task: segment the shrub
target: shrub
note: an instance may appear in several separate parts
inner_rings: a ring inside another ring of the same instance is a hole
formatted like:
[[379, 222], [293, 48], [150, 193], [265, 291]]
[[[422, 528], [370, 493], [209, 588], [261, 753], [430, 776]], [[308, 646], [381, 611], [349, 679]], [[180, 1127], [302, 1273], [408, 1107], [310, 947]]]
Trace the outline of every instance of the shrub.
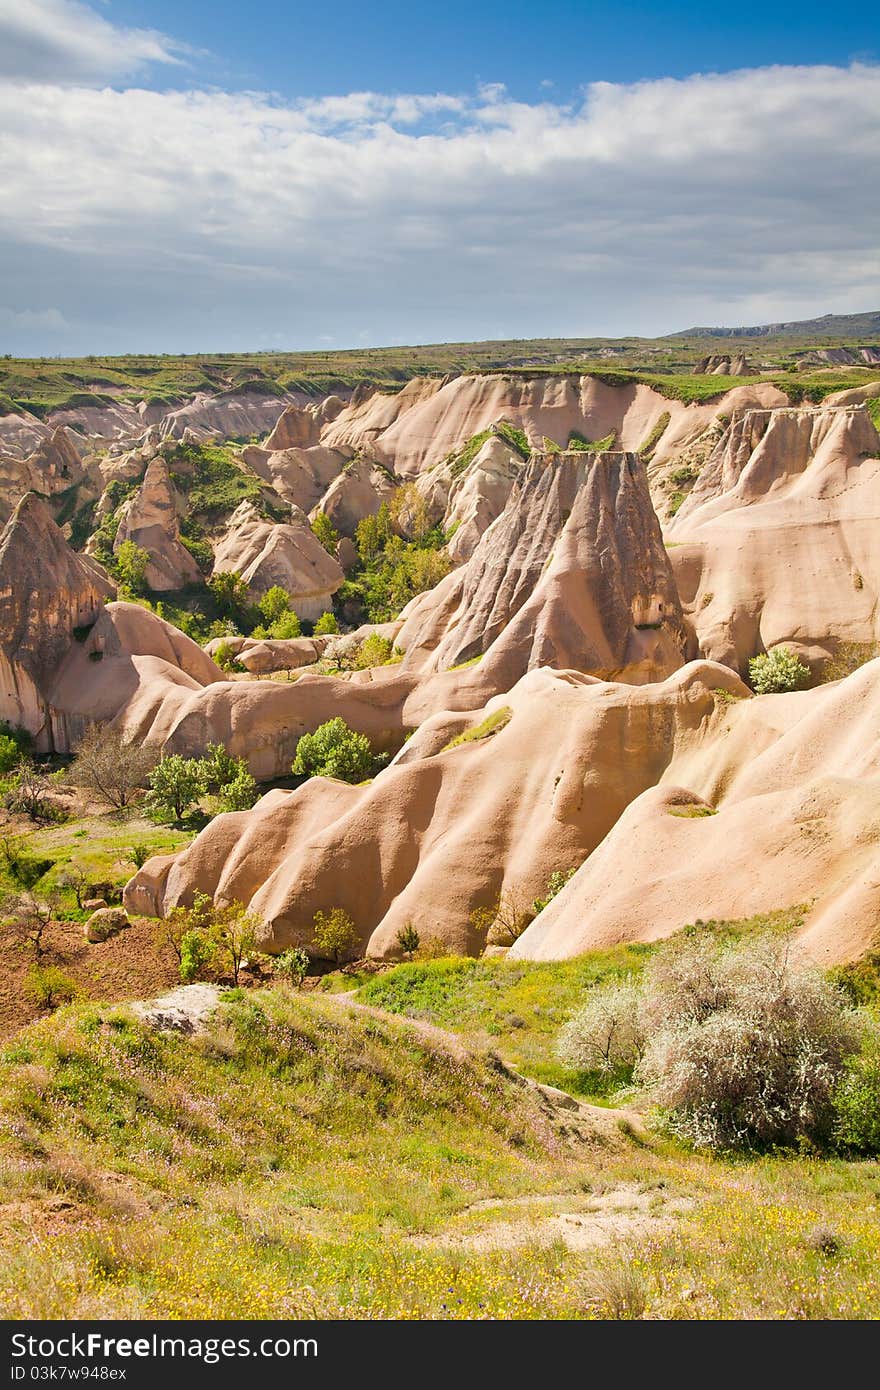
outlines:
[[336, 907], [326, 913], [322, 911], [316, 913], [313, 920], [314, 928], [312, 946], [319, 958], [331, 960], [338, 965], [345, 954], [350, 954], [359, 941], [359, 934], [352, 920], [343, 909]]
[[285, 614], [289, 613], [291, 606], [290, 594], [279, 585], [274, 585], [263, 595], [258, 604], [259, 609], [266, 623], [270, 625]]
[[506, 946], [512, 945], [522, 934], [533, 919], [533, 912], [527, 903], [513, 890], [505, 890], [500, 893], [493, 910], [493, 919], [487, 934], [487, 944]]
[[227, 572], [221, 571], [212, 576], [207, 582], [207, 586], [214, 599], [218, 612], [223, 616], [234, 619], [242, 616], [250, 607], [247, 585], [238, 573], [231, 571]]
[[37, 823], [44, 823], [59, 818], [51, 799], [52, 785], [47, 775], [30, 758], [24, 758], [19, 762], [13, 785], [7, 792], [4, 799], [5, 807], [14, 813], [24, 814]]
[[0, 733], [0, 774], [5, 774], [13, 770], [21, 757], [21, 749], [13, 737], [5, 733]]
[[658, 953], [646, 972], [643, 1018], [648, 1041], [636, 1074], [653, 1088], [656, 1100], [667, 1110], [671, 1129], [697, 1144], [711, 1149], [827, 1140], [834, 1122], [834, 1094], [847, 1062], [860, 1048], [862, 1030], [857, 1016], [848, 1006], [844, 995], [814, 968], [793, 959], [785, 942], [768, 937], [732, 944], [690, 939], [677, 940]]
[[371, 746], [366, 736], [350, 729], [343, 719], [337, 716], [321, 725], [311, 734], [302, 735], [297, 745], [292, 771], [297, 776], [326, 776], [353, 783], [363, 781], [370, 773], [373, 763]]
[[69, 1003], [81, 995], [82, 991], [78, 983], [57, 966], [33, 964], [29, 968], [24, 979], [24, 992], [41, 1008], [53, 1008], [63, 1003]]
[[304, 949], [296, 947], [287, 950], [273, 959], [271, 972], [293, 987], [300, 987], [306, 976], [310, 963], [309, 955]]
[[374, 515], [364, 517], [358, 522], [355, 532], [355, 544], [362, 561], [367, 563], [378, 555], [392, 535], [390, 509], [388, 503], [384, 501]]
[[235, 671], [244, 669], [239, 662], [236, 657], [229, 642], [224, 640], [219, 643], [212, 660], [224, 671]]
[[145, 786], [156, 761], [156, 753], [141, 744], [126, 740], [122, 734], [105, 726], [91, 728], [77, 745], [75, 758], [67, 775], [74, 784], [92, 791], [102, 800], [116, 809], [121, 809], [128, 805], [136, 791]]
[[180, 978], [183, 983], [192, 983], [209, 970], [215, 958], [215, 944], [205, 931], [197, 928], [190, 928], [184, 931], [180, 939], [180, 948], [179, 970]]
[[420, 935], [412, 923], [408, 922], [400, 928], [396, 935], [397, 944], [406, 956], [411, 957], [418, 951], [421, 943]]
[[532, 904], [532, 916], [537, 916], [567, 884], [577, 871], [575, 866], [566, 871], [554, 871], [550, 876], [543, 896], [535, 899]]
[[760, 694], [788, 692], [804, 688], [810, 678], [810, 670], [787, 647], [776, 647], [770, 652], [757, 655], [749, 661], [749, 671], [751, 683], [756, 693]]
[[363, 642], [354, 660], [354, 669], [366, 669], [386, 664], [391, 660], [394, 650], [392, 641], [374, 632], [369, 635]]
[[835, 1139], [838, 1147], [845, 1151], [865, 1155], [880, 1154], [880, 1047], [875, 1036], [863, 1053], [849, 1059], [834, 1091], [835, 1125]]
[[183, 816], [198, 800], [204, 789], [204, 769], [201, 760], [183, 758], [179, 753], [162, 758], [149, 775], [150, 790], [147, 799], [149, 809], [163, 819], [172, 818], [179, 821]]
[[32, 949], [38, 961], [44, 951], [44, 936], [59, 908], [60, 903], [59, 894], [54, 891], [39, 899], [30, 889], [8, 895], [0, 902], [0, 913], [18, 937], [22, 945]]
[[271, 624], [268, 635], [275, 640], [288, 640], [297, 638], [301, 636], [301, 625], [297, 614], [292, 610], [288, 610]]
[[153, 852], [151, 846], [145, 843], [140, 843], [132, 846], [129, 851], [128, 857], [135, 865], [137, 869], [141, 868]]
[[315, 636], [331, 635], [339, 633], [339, 625], [335, 614], [331, 611], [327, 609], [318, 619], [314, 626], [313, 632]]
[[578, 1071], [595, 1071], [610, 1073], [623, 1068], [633, 1069], [641, 1057], [645, 1042], [642, 1014], [642, 993], [640, 987], [630, 978], [619, 983], [593, 989], [586, 1004], [569, 1021], [561, 1031], [557, 1046], [557, 1053], [566, 1066]]

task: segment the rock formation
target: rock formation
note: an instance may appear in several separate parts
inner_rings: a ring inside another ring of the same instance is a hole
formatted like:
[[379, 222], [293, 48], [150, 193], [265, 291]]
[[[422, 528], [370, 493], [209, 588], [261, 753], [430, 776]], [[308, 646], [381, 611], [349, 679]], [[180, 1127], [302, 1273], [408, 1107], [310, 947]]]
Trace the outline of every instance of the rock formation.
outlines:
[[697, 919], [736, 919], [803, 904], [806, 917], [801, 942], [821, 964], [860, 956], [874, 942], [880, 895], [880, 855], [875, 832], [880, 805], [880, 661], [872, 661], [842, 682], [804, 693], [726, 701], [695, 744], [672, 757], [658, 785], [633, 800], [603, 842], [512, 948], [512, 957], [555, 960], [619, 942], [656, 940]]
[[744, 376], [754, 374], [745, 354], [729, 355], [716, 355], [706, 356], [699, 360], [693, 369], [694, 374], [710, 374], [728, 376]]
[[54, 674], [84, 629], [95, 622], [115, 588], [97, 564], [72, 552], [52, 518], [46, 502], [29, 493], [19, 503], [0, 536], [0, 718], [29, 731], [39, 751], [64, 750], [63, 738], [59, 740], [50, 695]]
[[664, 675], [680, 664], [684, 633], [674, 580], [650, 498], [644, 466], [636, 454], [573, 451], [532, 456], [512, 487], [502, 514], [484, 533], [467, 563], [411, 606], [400, 635], [408, 667], [439, 671], [479, 658], [499, 690], [506, 689], [530, 668], [547, 665], [642, 681]]
[[874, 537], [880, 513], [880, 439], [863, 405], [738, 411], [668, 530], [670, 554], [685, 611], [701, 653], [745, 673], [750, 656], [780, 643], [797, 644], [816, 659], [835, 651], [840, 642], [870, 643], [880, 637], [880, 571]]
[[131, 541], [148, 552], [150, 558], [146, 573], [146, 583], [153, 591], [166, 592], [179, 590], [187, 585], [200, 582], [201, 575], [195, 560], [181, 542], [176, 498], [165, 459], [158, 455], [149, 462], [140, 490], [121, 509], [119, 526], [114, 544], [115, 553], [125, 541]]
[[295, 514], [290, 523], [273, 523], [260, 516], [253, 504], [247, 501], [240, 504], [230, 519], [225, 533], [215, 544], [214, 572], [233, 571], [241, 575], [253, 595], [259, 597], [277, 584], [289, 593], [294, 610], [302, 619], [315, 620], [332, 605], [332, 595], [342, 584], [344, 577], [341, 567], [315, 537], [302, 513]]

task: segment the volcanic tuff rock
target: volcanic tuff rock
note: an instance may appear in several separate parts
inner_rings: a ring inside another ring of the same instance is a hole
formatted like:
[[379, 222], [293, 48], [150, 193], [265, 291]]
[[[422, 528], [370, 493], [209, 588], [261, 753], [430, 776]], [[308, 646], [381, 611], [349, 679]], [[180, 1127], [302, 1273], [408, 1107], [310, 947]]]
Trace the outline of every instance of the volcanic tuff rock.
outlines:
[[748, 360], [744, 354], [732, 355], [710, 355], [697, 362], [693, 369], [694, 374], [710, 374], [730, 376], [743, 376], [752, 374], [753, 369], [749, 365]]
[[48, 692], [55, 670], [75, 642], [74, 630], [91, 624], [102, 611], [105, 600], [113, 595], [115, 588], [98, 565], [70, 549], [44, 501], [31, 494], [22, 498], [0, 536], [0, 718], [29, 730], [41, 751], [58, 747]]
[[[179, 856], [149, 861], [125, 889], [128, 910], [164, 913], [199, 890], [249, 903], [265, 924], [271, 949], [310, 942], [314, 912], [341, 905], [357, 924], [370, 955], [398, 955], [396, 932], [410, 920], [425, 938], [439, 936], [451, 951], [472, 950], [479, 944], [469, 918], [475, 908], [488, 906], [502, 889], [514, 890], [528, 903], [545, 889], [549, 874], [580, 864], [605, 836], [630, 801], [659, 780], [676, 754], [701, 743], [719, 707], [713, 686], [745, 693], [737, 677], [723, 668], [694, 664], [675, 673], [663, 684], [636, 687], [603, 683], [572, 671], [537, 670], [469, 717], [442, 711], [422, 724], [391, 765], [370, 784], [357, 787], [316, 777], [293, 792], [271, 791], [249, 812], [219, 817]], [[452, 740], [467, 730], [478, 735], [455, 745]]]
[[479, 657], [499, 689], [505, 689], [532, 667], [546, 665], [641, 681], [666, 674], [680, 664], [685, 634], [676, 590], [657, 519], [650, 501], [644, 465], [635, 453], [573, 451], [533, 456], [513, 484], [503, 512], [484, 533], [466, 564], [410, 606], [400, 637], [408, 668], [441, 671]]
[[805, 692], [726, 701], [701, 740], [672, 759], [658, 785], [633, 800], [600, 846], [515, 944], [510, 956], [544, 960], [565, 958], [622, 941], [648, 941], [666, 937], [689, 921], [740, 918], [804, 903], [807, 919], [799, 939], [811, 955], [824, 963], [860, 956], [874, 942], [880, 898], [880, 853], [876, 833], [880, 803], [880, 661], [872, 661], [841, 682]]
[[247, 501], [240, 504], [230, 518], [226, 532], [214, 547], [214, 572], [233, 571], [240, 574], [254, 595], [260, 596], [277, 584], [288, 592], [294, 609], [301, 618], [314, 620], [331, 607], [332, 594], [342, 585], [344, 577], [341, 567], [314, 536], [303, 514], [294, 515], [290, 523], [272, 523], [261, 517], [253, 505]]
[[671, 559], [685, 610], [702, 653], [746, 673], [748, 659], [757, 652], [785, 642], [832, 653], [841, 641], [868, 643], [880, 638], [880, 562], [875, 541], [880, 512], [880, 438], [864, 405], [738, 411], [668, 530]]
[[150, 558], [146, 573], [146, 582], [151, 589], [162, 592], [179, 590], [188, 584], [201, 582], [201, 575], [195, 560], [181, 542], [176, 498], [165, 459], [158, 455], [150, 461], [139, 492], [125, 504], [121, 511], [119, 526], [114, 544], [115, 553], [125, 541], [131, 541], [148, 552]]
[[373, 515], [378, 511], [382, 503], [390, 497], [396, 485], [393, 477], [388, 470], [365, 459], [356, 459], [346, 463], [337, 477], [332, 482], [313, 511], [323, 511], [328, 515], [339, 533], [345, 536], [353, 536], [358, 523], [364, 516]]
[[278, 495], [287, 503], [308, 513], [319, 504], [328, 487], [339, 475], [351, 456], [350, 451], [344, 452], [319, 445], [303, 449], [294, 447], [278, 450], [252, 445], [242, 449], [242, 459], [253, 472], [270, 484]]

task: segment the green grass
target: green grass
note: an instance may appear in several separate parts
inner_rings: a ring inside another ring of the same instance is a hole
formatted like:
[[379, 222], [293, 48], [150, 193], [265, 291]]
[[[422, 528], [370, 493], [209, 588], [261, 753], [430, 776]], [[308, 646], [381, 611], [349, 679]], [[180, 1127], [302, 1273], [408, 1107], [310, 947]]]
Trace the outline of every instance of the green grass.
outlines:
[[718, 813], [716, 810], [705, 806], [684, 806], [670, 809], [668, 813], [671, 815], [683, 818], [702, 818], [712, 816]]
[[[168, 853], [181, 848], [191, 841], [193, 833], [154, 824], [146, 820], [134, 808], [127, 814], [114, 812], [68, 820], [60, 824], [24, 832], [19, 837], [26, 860], [44, 869], [31, 885], [38, 896], [56, 890], [60, 893], [60, 914], [74, 920], [85, 915], [77, 908], [74, 888], [63, 885], [64, 875], [73, 868], [81, 869], [90, 883], [106, 883], [119, 891], [136, 870], [130, 852], [136, 846], [144, 846], [153, 854]], [[13, 892], [20, 888], [5, 858], [0, 854], [0, 892]]]
[[652, 457], [657, 445], [668, 426], [671, 418], [669, 412], [664, 411], [658, 419], [655, 425], [640, 446], [637, 452], [642, 456], [645, 462], [649, 462]]
[[480, 724], [462, 732], [445, 745], [444, 752], [464, 744], [485, 739], [505, 727], [512, 717], [512, 709], [506, 705], [488, 715]]
[[8, 1316], [82, 1316], [98, 1307], [108, 1315], [162, 1317], [286, 1317], [311, 1313], [331, 1317], [442, 1316], [451, 1304], [454, 1316], [560, 1316], [566, 1306], [562, 1279], [527, 1290], [530, 1260], [520, 1266], [424, 1248], [412, 1238], [428, 1236], [481, 1197], [505, 1198], [572, 1185], [571, 1161], [553, 1154], [554, 1137], [531, 1097], [480, 1057], [466, 1062], [397, 1021], [375, 1018], [325, 999], [301, 998], [281, 990], [229, 995], [207, 1034], [195, 1040], [147, 1031], [121, 1007], [74, 1006], [27, 1030], [0, 1056], [0, 1184], [2, 1200], [39, 1205], [62, 1197], [89, 1214], [87, 1222], [62, 1223], [36, 1239], [26, 1219], [3, 1223], [3, 1312]]
[[652, 948], [635, 944], [592, 953], [568, 961], [548, 963], [494, 959], [453, 958], [404, 964], [362, 983], [357, 996], [362, 1001], [490, 1043], [504, 1059], [534, 1079], [583, 1095], [600, 1096], [607, 1090], [595, 1074], [581, 1074], [566, 1069], [554, 1058], [553, 1045], [560, 1027], [583, 1002], [586, 989], [638, 972]]
[[613, 449], [616, 441], [616, 431], [612, 430], [607, 436], [595, 441], [588, 441], [581, 433], [574, 431], [570, 434], [566, 447], [570, 451], [600, 452]]
[[472, 463], [483, 446], [493, 435], [499, 435], [526, 461], [532, 452], [526, 434], [521, 430], [505, 422], [500, 422], [493, 427], [488, 428], [472, 436], [461, 449], [454, 450], [447, 456], [445, 463], [449, 465], [451, 477], [456, 478], [462, 475]]

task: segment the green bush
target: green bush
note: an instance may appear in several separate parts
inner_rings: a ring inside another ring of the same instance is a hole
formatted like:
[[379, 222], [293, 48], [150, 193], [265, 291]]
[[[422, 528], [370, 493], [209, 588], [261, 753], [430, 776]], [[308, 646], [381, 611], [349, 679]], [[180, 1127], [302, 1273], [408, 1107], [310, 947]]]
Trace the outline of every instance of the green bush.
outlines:
[[41, 1008], [54, 1008], [63, 1003], [68, 1003], [79, 997], [82, 991], [79, 985], [57, 965], [40, 965], [35, 963], [30, 966], [24, 979], [24, 992]]
[[245, 765], [234, 776], [220, 787], [218, 794], [218, 800], [222, 810], [226, 812], [240, 811], [250, 809], [257, 799], [259, 794], [256, 782]]
[[332, 611], [326, 610], [318, 619], [314, 626], [314, 636], [333, 635], [339, 633], [339, 626], [338, 621], [335, 615]]
[[367, 637], [362, 644], [354, 660], [354, 669], [367, 669], [386, 664], [392, 659], [394, 648], [392, 641], [374, 632]]
[[199, 978], [211, 968], [216, 956], [216, 944], [204, 930], [192, 928], [184, 932], [180, 942], [180, 952], [179, 973], [181, 981], [186, 984], [191, 983]]
[[836, 1117], [835, 1134], [837, 1145], [842, 1150], [863, 1155], [880, 1155], [880, 1048], [874, 1038], [873, 1045], [857, 1056], [849, 1060], [835, 1090], [833, 1099]]
[[17, 764], [21, 757], [21, 750], [14, 738], [7, 734], [0, 732], [0, 774], [10, 773]]
[[311, 734], [302, 735], [297, 745], [292, 771], [297, 776], [325, 776], [357, 784], [368, 777], [373, 765], [372, 749], [367, 737], [351, 729], [342, 718], [337, 716], [321, 725]]
[[778, 693], [790, 692], [804, 688], [810, 679], [810, 670], [785, 646], [774, 647], [771, 652], [757, 655], [749, 661], [749, 672], [752, 685], [757, 694]]

